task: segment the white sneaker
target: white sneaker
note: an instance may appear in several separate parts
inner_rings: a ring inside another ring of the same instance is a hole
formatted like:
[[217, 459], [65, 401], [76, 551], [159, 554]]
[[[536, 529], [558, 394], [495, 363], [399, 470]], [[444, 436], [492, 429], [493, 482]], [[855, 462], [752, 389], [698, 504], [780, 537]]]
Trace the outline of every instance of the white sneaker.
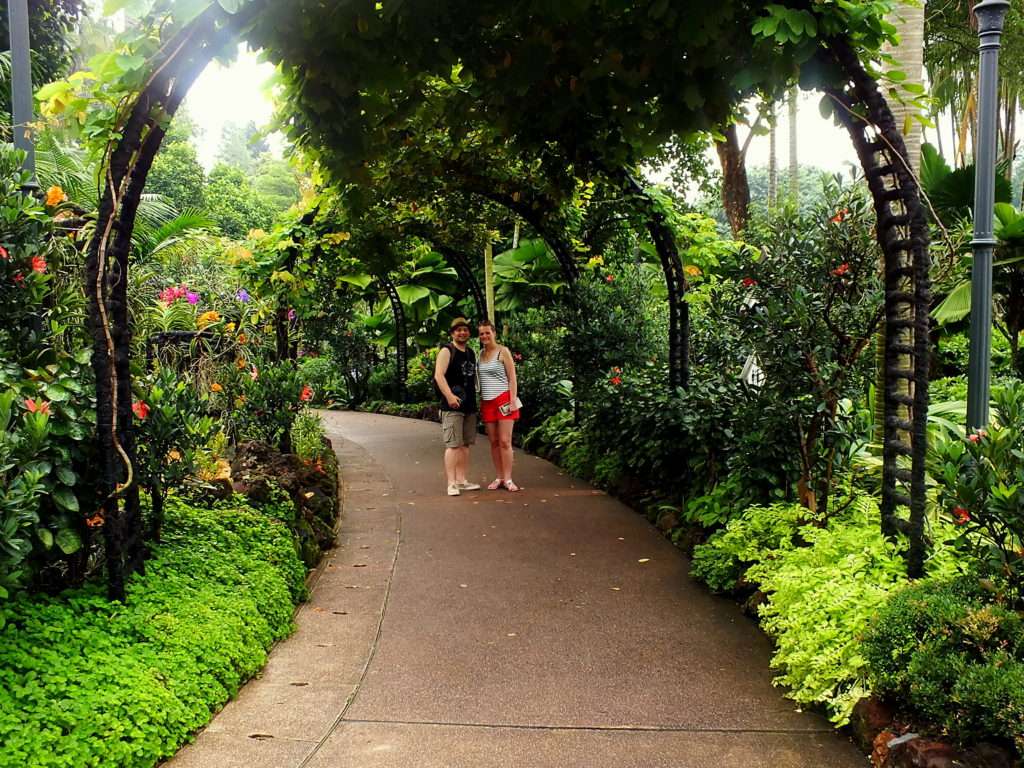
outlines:
[[465, 481], [456, 484], [459, 489], [466, 491], [471, 491], [480, 490], [481, 486], [478, 484]]
[[447, 488], [447, 496], [459, 496], [461, 492], [459, 486], [456, 484], [450, 484]]

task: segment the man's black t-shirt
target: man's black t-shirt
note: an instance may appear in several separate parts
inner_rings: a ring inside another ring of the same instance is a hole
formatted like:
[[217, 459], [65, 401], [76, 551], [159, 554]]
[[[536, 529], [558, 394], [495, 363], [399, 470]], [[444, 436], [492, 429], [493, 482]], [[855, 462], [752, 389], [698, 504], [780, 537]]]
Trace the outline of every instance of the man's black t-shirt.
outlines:
[[477, 412], [476, 395], [476, 363], [474, 351], [467, 347], [465, 351], [461, 350], [453, 344], [446, 344], [443, 348], [448, 349], [451, 357], [445, 376], [448, 385], [455, 396], [461, 398], [461, 406], [457, 409], [452, 409], [443, 396], [441, 399], [441, 410], [448, 411], [456, 410], [466, 413], [473, 413]]

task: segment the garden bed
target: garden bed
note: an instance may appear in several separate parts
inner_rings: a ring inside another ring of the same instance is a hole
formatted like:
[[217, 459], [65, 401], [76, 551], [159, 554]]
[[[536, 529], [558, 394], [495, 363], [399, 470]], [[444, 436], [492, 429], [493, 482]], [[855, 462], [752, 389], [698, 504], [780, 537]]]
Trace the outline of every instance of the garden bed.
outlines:
[[193, 507], [173, 497], [169, 498], [164, 542], [157, 546], [143, 573], [131, 579], [124, 604], [109, 602], [99, 586], [89, 586], [54, 597], [22, 596], [0, 606], [0, 725], [0, 767], [102, 765], [106, 768], [152, 765], [173, 754], [264, 666], [269, 648], [292, 631], [294, 605], [305, 597], [305, 572], [288, 525], [234, 497], [209, 509]]

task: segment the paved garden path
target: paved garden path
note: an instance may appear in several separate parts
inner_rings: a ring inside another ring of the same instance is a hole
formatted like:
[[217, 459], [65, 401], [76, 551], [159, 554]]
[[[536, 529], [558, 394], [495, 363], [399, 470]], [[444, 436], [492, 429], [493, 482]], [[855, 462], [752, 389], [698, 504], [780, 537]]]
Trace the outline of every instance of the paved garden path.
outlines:
[[[329, 413], [324, 416], [342, 466], [344, 514], [338, 545], [325, 559], [309, 602], [297, 614], [297, 634], [276, 648], [261, 678], [249, 684], [170, 765], [174, 768], [425, 768], [483, 767], [848, 768], [865, 765], [864, 759], [822, 719], [798, 711], [771, 686], [768, 641], [733, 603], [711, 596], [687, 578], [688, 561], [641, 517], [609, 497], [567, 477], [543, 460], [518, 453], [517, 479], [526, 489], [519, 494], [481, 491], [451, 499], [443, 494], [439, 428], [433, 424], [365, 414]], [[483, 444], [474, 449], [473, 479], [487, 481], [490, 462]]]

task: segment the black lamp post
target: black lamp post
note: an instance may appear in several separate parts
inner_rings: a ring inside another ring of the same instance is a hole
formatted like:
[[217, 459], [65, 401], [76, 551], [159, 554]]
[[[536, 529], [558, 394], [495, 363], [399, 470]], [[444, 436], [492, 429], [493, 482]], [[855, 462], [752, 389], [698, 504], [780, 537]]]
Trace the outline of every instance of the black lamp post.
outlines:
[[992, 272], [993, 252], [996, 241], [993, 234], [995, 160], [997, 147], [998, 69], [1000, 42], [1005, 15], [1010, 7], [1010, 0], [984, 0], [974, 7], [980, 41], [979, 86], [979, 121], [975, 164], [974, 237], [972, 241], [973, 250], [967, 428], [971, 430], [985, 426], [989, 420], [991, 328], [992, 324]]
[[35, 161], [34, 144], [31, 139], [30, 126], [33, 120], [33, 97], [31, 75], [31, 62], [29, 30], [29, 18], [27, 0], [8, 0], [8, 13], [11, 57], [12, 101], [12, 126], [15, 147], [26, 152], [24, 167], [32, 176], [28, 187], [32, 190], [38, 189], [35, 173]]

